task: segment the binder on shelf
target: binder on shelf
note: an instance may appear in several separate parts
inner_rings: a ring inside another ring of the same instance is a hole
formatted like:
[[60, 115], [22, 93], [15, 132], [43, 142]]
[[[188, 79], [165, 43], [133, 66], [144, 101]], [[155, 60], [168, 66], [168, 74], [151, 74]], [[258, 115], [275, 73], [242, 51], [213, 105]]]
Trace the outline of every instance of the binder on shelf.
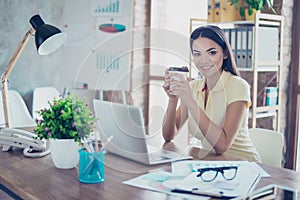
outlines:
[[231, 45], [234, 58], [235, 58], [235, 61], [237, 61], [236, 45], [236, 29], [229, 29], [229, 41]]
[[253, 67], [252, 68], [253, 60], [253, 27], [247, 27], [247, 49], [246, 62], [246, 66], [248, 69], [252, 69]]
[[235, 58], [236, 62], [238, 68], [247, 69], [252, 68], [252, 31], [249, 35], [249, 30], [253, 31], [250, 27], [250, 29], [246, 27], [241, 27], [237, 28], [234, 28], [232, 32], [232, 33], [236, 33], [231, 35], [231, 37], [230, 42], [234, 51]]
[[230, 29], [223, 29], [225, 34], [225, 36], [229, 42], [230, 44]]
[[221, 20], [220, 16], [221, 16], [220, 1], [221, 0], [215, 0], [215, 5], [213, 18], [214, 20], [214, 22], [220, 22]]
[[278, 105], [278, 87], [266, 87], [265, 90], [265, 95], [264, 102], [265, 100], [264, 105], [267, 106]]
[[[241, 21], [242, 19], [239, 13], [239, 9], [235, 9], [234, 5], [229, 2], [226, 0], [208, 0], [208, 21], [210, 22], [211, 19], [209, 15], [209, 14], [211, 10], [213, 14], [212, 17], [213, 22], [224, 22]], [[241, 2], [239, 5], [240, 8], [241, 4]]]
[[235, 9], [234, 5], [229, 2], [227, 1], [229, 0], [219, 0], [220, 2], [220, 21], [223, 22], [239, 21], [242, 20], [242, 19], [239, 13], [239, 9], [242, 3], [240, 0], [238, 7], [238, 11], [237, 9]]
[[224, 28], [225, 36], [228, 37], [229, 42], [231, 45], [234, 57], [238, 68], [248, 69], [252, 69], [252, 57], [253, 53], [252, 49], [253, 45], [253, 27], [240, 27], [238, 28]]
[[241, 43], [241, 50], [240, 67], [243, 68], [247, 68], [247, 56], [246, 58], [247, 52], [247, 28], [239, 28], [240, 34], [241, 37], [239, 39]]
[[245, 68], [243, 67], [242, 52], [242, 33], [241, 28], [236, 28], [236, 63], [238, 68]]
[[208, 13], [207, 20], [209, 22], [214, 22], [214, 18], [215, 6], [215, 0], [208, 0], [208, 11], [207, 15]]

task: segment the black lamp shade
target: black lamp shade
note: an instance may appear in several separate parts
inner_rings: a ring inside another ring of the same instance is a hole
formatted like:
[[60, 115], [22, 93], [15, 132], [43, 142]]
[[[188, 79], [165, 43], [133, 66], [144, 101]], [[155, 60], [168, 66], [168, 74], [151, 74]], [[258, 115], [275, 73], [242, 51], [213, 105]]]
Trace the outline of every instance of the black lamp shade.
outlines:
[[32, 26], [35, 30], [35, 41], [38, 53], [41, 55], [45, 55], [53, 52], [57, 49], [63, 44], [66, 39], [66, 33], [60, 32], [62, 31], [52, 25], [46, 24], [45, 24], [41, 17], [39, 15], [35, 15], [29, 20]]

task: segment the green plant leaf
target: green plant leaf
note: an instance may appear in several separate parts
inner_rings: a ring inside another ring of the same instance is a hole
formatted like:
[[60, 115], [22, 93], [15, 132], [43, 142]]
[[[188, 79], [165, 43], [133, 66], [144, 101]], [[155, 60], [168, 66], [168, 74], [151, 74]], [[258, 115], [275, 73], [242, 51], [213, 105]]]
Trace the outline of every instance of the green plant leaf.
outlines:
[[262, 10], [265, 4], [265, 1], [264, 0], [262, 1], [258, 1], [257, 11], [258, 10]]
[[50, 108], [44, 108], [39, 111], [38, 112], [42, 119], [36, 121], [37, 126], [34, 130], [37, 135], [36, 138], [43, 139], [43, 138], [47, 139], [51, 138], [60, 139], [69, 139], [74, 138], [75, 142], [80, 142], [81, 138], [85, 137], [91, 133], [95, 128], [95, 123], [97, 119], [94, 117], [84, 101], [79, 100], [76, 95], [66, 97], [65, 99], [55, 99], [51, 102], [48, 101]]
[[246, 3], [250, 5], [253, 4], [253, 0], [246, 0]]
[[241, 6], [240, 9], [240, 15], [243, 19], [245, 16], [245, 10], [243, 6]]
[[250, 17], [253, 13], [252, 7], [249, 6], [248, 10], [248, 14]]
[[229, 0], [227, 1], [231, 4], [229, 5], [234, 5], [235, 9], [238, 10], [239, 2], [239, 0]]

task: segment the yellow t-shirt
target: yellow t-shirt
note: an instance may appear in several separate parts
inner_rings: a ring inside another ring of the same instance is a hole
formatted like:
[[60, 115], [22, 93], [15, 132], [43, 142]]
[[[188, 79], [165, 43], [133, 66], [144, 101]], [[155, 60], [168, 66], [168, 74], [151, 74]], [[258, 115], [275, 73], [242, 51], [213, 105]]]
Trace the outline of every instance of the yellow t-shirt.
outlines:
[[[227, 150], [225, 154], [229, 154], [237, 157], [251, 161], [261, 161], [260, 157], [257, 151], [253, 145], [248, 132], [248, 120], [249, 108], [251, 104], [250, 93], [250, 88], [248, 83], [240, 77], [232, 75], [230, 72], [223, 71], [220, 78], [217, 83], [212, 90], [210, 90], [205, 109], [204, 106], [205, 92], [202, 90], [205, 86], [205, 79], [195, 80], [190, 83], [193, 96], [199, 106], [205, 113], [209, 119], [219, 127], [223, 127], [223, 125], [228, 105], [236, 101], [247, 101], [247, 112], [244, 114], [240, 129], [231, 147]], [[195, 122], [191, 115], [189, 113], [188, 121], [188, 125], [189, 133], [199, 139], [205, 149], [213, 150], [212, 146], [208, 142], [205, 138]]]

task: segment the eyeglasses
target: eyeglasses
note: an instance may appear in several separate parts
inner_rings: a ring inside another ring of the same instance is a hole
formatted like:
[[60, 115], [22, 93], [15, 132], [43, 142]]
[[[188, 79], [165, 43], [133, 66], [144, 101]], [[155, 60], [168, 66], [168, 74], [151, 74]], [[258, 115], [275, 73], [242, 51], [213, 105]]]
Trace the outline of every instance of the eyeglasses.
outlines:
[[204, 182], [209, 182], [214, 180], [217, 176], [219, 172], [221, 173], [224, 179], [230, 181], [228, 180], [233, 180], [236, 176], [238, 167], [236, 166], [225, 166], [221, 167], [215, 167], [201, 168], [197, 170], [200, 173], [196, 176], [201, 178]]

